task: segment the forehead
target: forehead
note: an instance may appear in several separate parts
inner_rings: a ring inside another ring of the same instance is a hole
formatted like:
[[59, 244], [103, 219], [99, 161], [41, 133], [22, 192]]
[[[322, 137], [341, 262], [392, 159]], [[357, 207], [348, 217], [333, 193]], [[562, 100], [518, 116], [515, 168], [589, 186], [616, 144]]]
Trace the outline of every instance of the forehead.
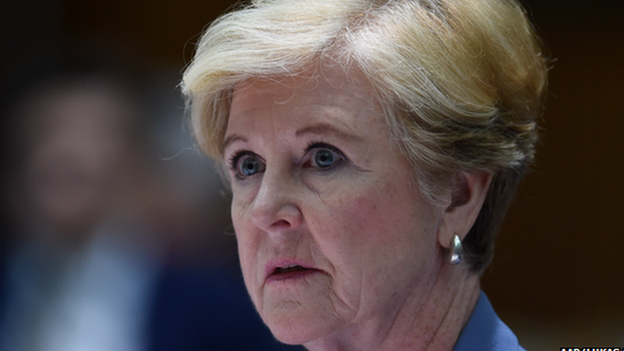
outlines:
[[374, 124], [383, 123], [370, 90], [363, 84], [359, 84], [358, 80], [348, 79], [343, 75], [337, 74], [325, 75], [299, 75], [277, 80], [262, 80], [248, 81], [238, 85], [234, 90], [224, 145], [225, 148], [232, 133], [257, 131], [269, 124], [283, 128], [302, 128], [319, 123], [333, 125], [352, 133], [359, 133]]

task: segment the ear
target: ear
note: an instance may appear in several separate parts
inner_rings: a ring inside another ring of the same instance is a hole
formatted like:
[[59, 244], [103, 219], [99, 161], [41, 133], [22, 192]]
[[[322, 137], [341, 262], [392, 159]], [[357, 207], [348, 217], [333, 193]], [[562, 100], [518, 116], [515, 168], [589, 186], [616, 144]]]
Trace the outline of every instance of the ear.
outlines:
[[492, 178], [491, 172], [482, 171], [459, 172], [452, 187], [452, 198], [451, 203], [446, 209], [442, 217], [441, 225], [438, 232], [438, 241], [441, 246], [445, 248], [449, 248], [454, 234], [458, 235], [462, 241], [471, 229], [477, 218], [487, 194]]

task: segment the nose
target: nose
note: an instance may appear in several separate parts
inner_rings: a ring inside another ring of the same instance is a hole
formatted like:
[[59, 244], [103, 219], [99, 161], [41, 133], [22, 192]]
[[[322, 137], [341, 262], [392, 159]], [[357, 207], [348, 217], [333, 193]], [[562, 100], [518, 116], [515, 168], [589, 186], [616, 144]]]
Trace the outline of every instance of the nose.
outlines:
[[253, 223], [260, 229], [270, 234], [280, 234], [300, 228], [303, 222], [303, 215], [298, 204], [302, 199], [302, 195], [297, 181], [291, 173], [287, 170], [271, 169], [267, 168], [262, 179], [260, 187], [253, 201], [251, 215]]

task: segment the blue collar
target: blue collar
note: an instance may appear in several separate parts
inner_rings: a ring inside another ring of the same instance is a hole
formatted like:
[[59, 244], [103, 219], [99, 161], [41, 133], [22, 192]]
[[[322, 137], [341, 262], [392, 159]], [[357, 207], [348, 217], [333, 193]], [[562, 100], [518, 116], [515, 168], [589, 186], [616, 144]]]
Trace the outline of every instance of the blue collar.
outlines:
[[462, 331], [453, 351], [525, 351], [519, 344], [516, 336], [499, 318], [495, 312], [485, 293], [481, 292], [474, 310], [468, 322]]

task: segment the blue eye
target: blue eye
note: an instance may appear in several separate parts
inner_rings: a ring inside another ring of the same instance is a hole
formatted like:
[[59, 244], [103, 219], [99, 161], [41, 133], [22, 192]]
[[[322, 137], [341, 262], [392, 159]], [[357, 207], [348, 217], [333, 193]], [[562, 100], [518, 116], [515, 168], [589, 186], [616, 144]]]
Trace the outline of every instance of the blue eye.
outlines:
[[263, 161], [255, 154], [251, 152], [247, 151], [243, 151], [235, 154], [230, 160], [230, 168], [234, 174], [237, 178], [242, 179], [252, 176], [265, 170], [265, 165]]
[[258, 160], [249, 157], [245, 157], [240, 163], [239, 169], [241, 174], [248, 176], [254, 175], [260, 171], [260, 164]]
[[326, 149], [321, 149], [316, 152], [313, 157], [314, 159], [314, 163], [320, 168], [325, 168], [330, 167], [334, 164], [335, 160], [335, 158], [334, 154], [330, 151]]
[[308, 165], [314, 167], [321, 169], [321, 170], [330, 169], [339, 165], [341, 162], [346, 160], [345, 156], [341, 151], [334, 147], [330, 145], [323, 143], [313, 143], [306, 149], [310, 154], [309, 162]]

